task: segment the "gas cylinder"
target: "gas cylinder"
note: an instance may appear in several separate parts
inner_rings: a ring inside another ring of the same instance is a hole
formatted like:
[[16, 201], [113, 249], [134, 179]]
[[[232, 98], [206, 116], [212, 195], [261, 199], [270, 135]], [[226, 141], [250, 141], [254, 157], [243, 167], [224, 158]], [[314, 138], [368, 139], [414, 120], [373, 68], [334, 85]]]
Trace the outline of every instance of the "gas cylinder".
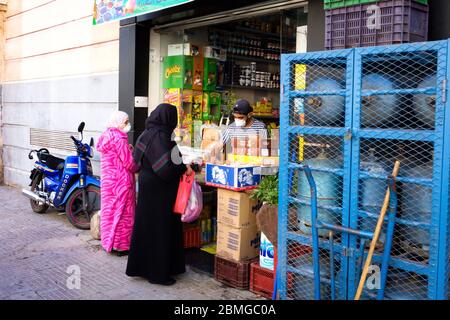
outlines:
[[[363, 211], [374, 214], [379, 215], [384, 202], [387, 188], [388, 187], [386, 179], [376, 179], [371, 178], [362, 180], [361, 187], [361, 192], [360, 207]], [[382, 176], [387, 178], [388, 172], [384, 166], [379, 162], [377, 160], [374, 149], [370, 149], [368, 153], [361, 156], [360, 169], [365, 172], [371, 174]], [[361, 224], [361, 230], [374, 232], [377, 223], [377, 219], [369, 218], [364, 218]], [[383, 227], [379, 240], [380, 244], [384, 243], [386, 235], [385, 231], [386, 223]]]
[[[409, 183], [405, 183], [402, 190], [403, 196], [401, 218], [405, 220], [430, 223], [431, 222], [432, 208], [432, 189], [418, 184]], [[417, 246], [424, 251], [428, 251], [430, 242], [430, 230], [411, 226], [403, 226], [403, 235], [406, 241], [410, 244]], [[406, 175], [410, 178], [432, 179], [432, 165], [420, 165], [406, 171]]]
[[[413, 103], [413, 107], [415, 112], [420, 120], [426, 125], [430, 127], [434, 127], [435, 119], [435, 111], [436, 95], [418, 94], [414, 96]], [[436, 87], [437, 80], [436, 75], [431, 75], [426, 78], [418, 85], [417, 89], [422, 89], [432, 87]]]
[[[332, 96], [320, 96], [307, 98], [304, 104], [305, 122], [306, 125], [315, 126], [329, 126], [335, 123], [341, 119], [343, 115], [345, 107], [345, 97], [334, 95]], [[335, 80], [327, 78], [319, 78], [307, 86], [307, 91], [318, 92], [329, 92], [342, 90], [342, 86]]]
[[[312, 255], [306, 255], [301, 257], [294, 261], [293, 267], [301, 271], [301, 274], [295, 274], [293, 281], [293, 289], [294, 293], [293, 295], [295, 300], [314, 300], [314, 273], [313, 260]], [[330, 270], [329, 257], [320, 256], [319, 260], [320, 266], [320, 274], [321, 280], [330, 280]], [[321, 283], [321, 300], [330, 300], [330, 286], [326, 284]]]
[[[338, 176], [332, 173], [314, 171], [314, 169], [326, 168], [331, 169], [336, 169], [340, 166], [335, 160], [326, 158], [327, 157], [323, 148], [321, 152], [316, 158], [303, 161], [312, 169], [312, 173], [317, 189], [317, 200], [318, 210], [317, 215], [319, 220], [325, 223], [336, 224], [340, 224], [340, 215], [328, 209], [320, 208], [320, 206], [324, 206], [339, 207], [341, 195], [341, 187], [342, 179]], [[300, 231], [308, 235], [311, 235], [311, 206], [307, 205], [301, 205], [298, 209], [297, 214]], [[308, 203], [310, 203], [311, 193], [311, 189], [305, 174], [301, 171], [298, 181], [299, 199]], [[319, 235], [325, 237], [328, 235], [328, 231], [324, 229], [319, 229]]]
[[[397, 95], [375, 95], [367, 96], [362, 98], [361, 113], [361, 124], [365, 127], [379, 127], [395, 115], [397, 104]], [[391, 90], [395, 89], [395, 84], [385, 76], [373, 73], [366, 75], [362, 78], [362, 90]]]

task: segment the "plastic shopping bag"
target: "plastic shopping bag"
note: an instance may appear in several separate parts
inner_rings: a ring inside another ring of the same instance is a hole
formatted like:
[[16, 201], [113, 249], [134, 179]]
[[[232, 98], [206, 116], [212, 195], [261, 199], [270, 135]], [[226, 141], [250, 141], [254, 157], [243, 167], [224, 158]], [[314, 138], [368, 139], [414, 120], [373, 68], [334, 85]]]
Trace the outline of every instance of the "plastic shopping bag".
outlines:
[[174, 207], [173, 211], [174, 213], [183, 214], [186, 210], [191, 192], [192, 187], [195, 177], [195, 175], [187, 176], [185, 173], [180, 179], [180, 181], [177, 196]]
[[203, 209], [203, 195], [202, 190], [200, 186], [197, 182], [194, 181], [191, 191], [188, 204], [185, 212], [182, 216], [181, 218], [182, 222], [189, 223], [195, 221], [200, 215]]

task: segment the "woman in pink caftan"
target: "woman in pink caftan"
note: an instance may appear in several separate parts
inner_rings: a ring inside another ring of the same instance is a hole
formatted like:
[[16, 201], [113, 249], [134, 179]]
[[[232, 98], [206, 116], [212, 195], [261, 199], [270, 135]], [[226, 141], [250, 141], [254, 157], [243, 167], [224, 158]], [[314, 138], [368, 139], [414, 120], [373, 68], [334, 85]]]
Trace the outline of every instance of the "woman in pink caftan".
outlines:
[[131, 235], [133, 230], [136, 199], [135, 179], [134, 174], [138, 171], [138, 167], [134, 164], [132, 153], [132, 148], [129, 144], [127, 134], [131, 128], [128, 115], [120, 110], [111, 115], [106, 131], [100, 137], [97, 145], [97, 149], [101, 154], [101, 196], [102, 206], [100, 216], [100, 230], [102, 247], [109, 253], [113, 251], [119, 255], [123, 255], [127, 254], [130, 247]]

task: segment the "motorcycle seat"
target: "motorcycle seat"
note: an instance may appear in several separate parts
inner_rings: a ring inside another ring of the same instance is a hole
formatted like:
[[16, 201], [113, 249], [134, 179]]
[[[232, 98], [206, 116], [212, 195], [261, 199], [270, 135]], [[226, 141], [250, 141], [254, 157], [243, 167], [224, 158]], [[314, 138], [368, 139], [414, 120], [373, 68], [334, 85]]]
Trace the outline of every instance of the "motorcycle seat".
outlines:
[[40, 161], [48, 167], [53, 170], [60, 170], [64, 169], [65, 160], [60, 158], [58, 158], [49, 154], [41, 154]]

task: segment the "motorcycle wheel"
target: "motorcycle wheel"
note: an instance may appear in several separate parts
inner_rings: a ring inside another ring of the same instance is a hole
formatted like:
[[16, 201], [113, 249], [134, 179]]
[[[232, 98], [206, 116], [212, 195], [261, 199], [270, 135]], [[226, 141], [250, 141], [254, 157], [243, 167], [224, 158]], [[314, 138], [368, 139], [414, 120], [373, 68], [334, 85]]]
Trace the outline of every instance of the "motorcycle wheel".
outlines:
[[[43, 203], [41, 204], [38, 202], [30, 199], [30, 204], [32, 209], [35, 213], [44, 214], [48, 210], [49, 206]], [[41, 181], [41, 177], [39, 176], [40, 175], [36, 176], [32, 182], [31, 188], [31, 192], [34, 192], [39, 191], [39, 185]]]
[[92, 217], [96, 212], [100, 210], [101, 206], [100, 188], [93, 186], [88, 186], [86, 190], [87, 206], [87, 213], [83, 209], [83, 189], [78, 189], [73, 192], [70, 196], [67, 202], [66, 207], [66, 214], [70, 223], [79, 229], [88, 230], [90, 229], [90, 221]]

